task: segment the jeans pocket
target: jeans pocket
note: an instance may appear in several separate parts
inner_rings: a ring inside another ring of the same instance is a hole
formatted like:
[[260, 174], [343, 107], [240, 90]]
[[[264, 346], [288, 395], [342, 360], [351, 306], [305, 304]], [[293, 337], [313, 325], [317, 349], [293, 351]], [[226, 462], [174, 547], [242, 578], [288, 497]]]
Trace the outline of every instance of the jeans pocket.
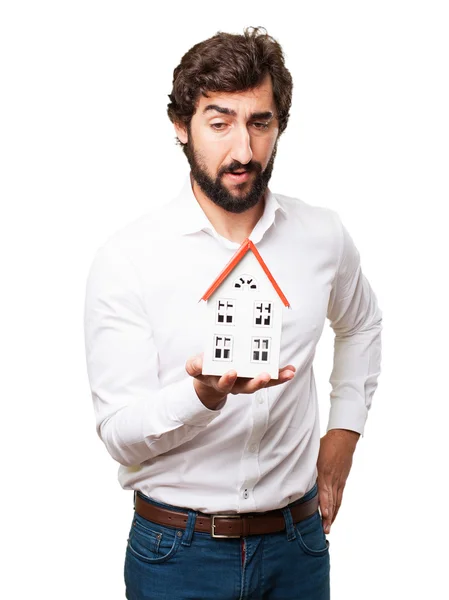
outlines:
[[174, 556], [179, 548], [182, 538], [182, 531], [166, 527], [149, 521], [135, 513], [129, 534], [128, 543], [127, 547], [132, 555], [144, 562], [151, 563], [158, 563], [165, 562]]
[[320, 513], [317, 510], [313, 515], [295, 525], [297, 542], [302, 551], [308, 555], [317, 557], [326, 555], [329, 551], [329, 543], [324, 532]]

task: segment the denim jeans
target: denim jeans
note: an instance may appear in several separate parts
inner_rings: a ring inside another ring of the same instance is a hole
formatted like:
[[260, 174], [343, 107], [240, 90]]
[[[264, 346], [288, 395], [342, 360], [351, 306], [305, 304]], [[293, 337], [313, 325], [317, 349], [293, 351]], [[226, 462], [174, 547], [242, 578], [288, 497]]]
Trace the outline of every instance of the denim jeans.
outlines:
[[[127, 545], [124, 572], [127, 600], [134, 600], [276, 600], [330, 600], [329, 574], [330, 570], [329, 543], [325, 536], [319, 510], [301, 522], [293, 525], [289, 508], [282, 508], [287, 527], [283, 532], [239, 538], [215, 539], [208, 533], [194, 532], [194, 526], [197, 513], [190, 510], [185, 530], [158, 525], [143, 518], [134, 512]], [[318, 493], [316, 484], [305, 496], [290, 506], [306, 501]], [[141, 497], [152, 504], [163, 507], [174, 508], [154, 501], [139, 492]]]

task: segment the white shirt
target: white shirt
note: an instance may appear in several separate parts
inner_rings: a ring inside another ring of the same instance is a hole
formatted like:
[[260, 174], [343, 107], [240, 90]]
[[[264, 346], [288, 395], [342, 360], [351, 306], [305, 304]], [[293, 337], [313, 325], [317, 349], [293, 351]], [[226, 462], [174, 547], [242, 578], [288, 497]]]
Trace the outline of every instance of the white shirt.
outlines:
[[265, 511], [282, 507], [304, 495], [316, 482], [320, 435], [319, 416], [312, 360], [327, 316], [335, 333], [334, 363], [330, 381], [332, 388], [328, 430], [339, 427], [362, 433], [380, 372], [382, 315], [373, 292], [361, 270], [358, 251], [336, 212], [266, 190], [264, 213], [249, 236], [291, 305], [283, 314], [280, 365], [293, 364], [296, 368], [294, 380], [250, 394], [229, 395], [220, 410], [209, 410], [200, 401], [185, 367], [186, 359], [202, 352], [205, 303], [198, 301], [241, 245], [219, 236], [196, 201], [188, 176], [179, 196], [127, 225], [110, 237], [96, 252], [87, 280], [85, 303], [85, 335], [87, 366], [98, 433], [112, 457], [120, 464], [118, 476], [123, 489], [139, 490], [154, 500], [207, 513]]

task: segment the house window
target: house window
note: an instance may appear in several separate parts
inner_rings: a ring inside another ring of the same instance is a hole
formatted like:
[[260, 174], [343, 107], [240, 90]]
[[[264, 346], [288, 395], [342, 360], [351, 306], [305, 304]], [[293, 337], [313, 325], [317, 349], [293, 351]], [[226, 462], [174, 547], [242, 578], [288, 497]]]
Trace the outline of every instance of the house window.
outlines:
[[271, 338], [254, 337], [252, 340], [252, 355], [251, 362], [259, 362], [261, 363], [270, 362], [271, 346]]
[[254, 304], [254, 326], [271, 327], [272, 325], [272, 314], [273, 306], [272, 302], [266, 302], [256, 301]]
[[214, 349], [213, 360], [232, 361], [233, 340], [233, 336], [214, 335]]
[[255, 278], [247, 274], [243, 274], [237, 278], [234, 282], [234, 289], [257, 291], [258, 289], [258, 284]]
[[216, 320], [216, 324], [234, 325], [235, 313], [235, 301], [231, 299], [218, 299], [217, 301]]

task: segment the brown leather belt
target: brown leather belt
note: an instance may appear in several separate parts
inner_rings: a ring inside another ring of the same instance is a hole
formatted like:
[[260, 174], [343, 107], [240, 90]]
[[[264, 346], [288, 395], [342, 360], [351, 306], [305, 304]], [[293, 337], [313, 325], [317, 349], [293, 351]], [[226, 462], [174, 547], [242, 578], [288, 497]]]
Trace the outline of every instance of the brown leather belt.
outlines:
[[[281, 510], [274, 510], [269, 512], [259, 513], [207, 515], [203, 513], [197, 514], [194, 530], [198, 532], [210, 533], [213, 538], [235, 538], [279, 532], [285, 530], [285, 520]], [[135, 494], [135, 511], [142, 517], [152, 522], [166, 526], [181, 529], [186, 529], [188, 516], [187, 512], [167, 509], [150, 504]], [[290, 507], [293, 523], [297, 523], [314, 514], [318, 508], [318, 494], [307, 501]]]

